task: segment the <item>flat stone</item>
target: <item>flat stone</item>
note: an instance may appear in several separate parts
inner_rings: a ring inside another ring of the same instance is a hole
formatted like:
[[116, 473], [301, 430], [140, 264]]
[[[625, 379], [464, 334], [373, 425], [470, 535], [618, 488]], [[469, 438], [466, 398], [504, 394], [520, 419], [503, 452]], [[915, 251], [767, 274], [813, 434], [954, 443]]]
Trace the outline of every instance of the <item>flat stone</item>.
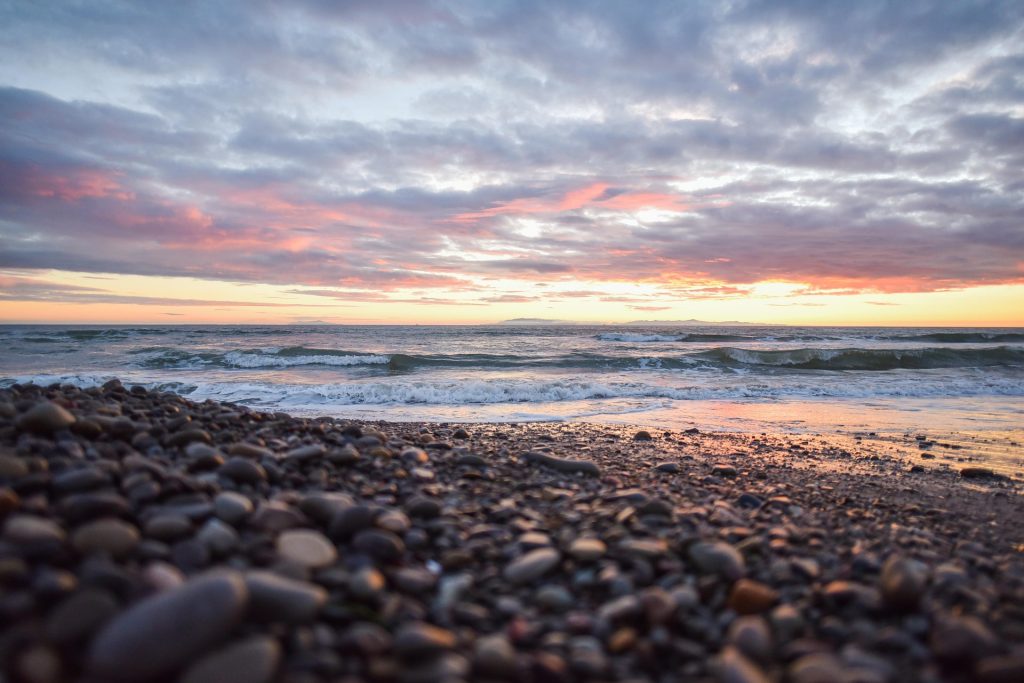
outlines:
[[37, 404], [17, 418], [16, 423], [17, 428], [22, 431], [27, 431], [42, 435], [48, 435], [56, 431], [69, 428], [76, 420], [75, 416], [61, 406], [49, 401], [45, 401]]
[[150, 597], [134, 605], [107, 625], [92, 642], [87, 660], [87, 670], [100, 680], [125, 682], [154, 680], [172, 674], [218, 645], [241, 620], [248, 601], [248, 591], [240, 573], [232, 571], [221, 571], [191, 579], [180, 587]]
[[580, 562], [593, 562], [603, 557], [607, 550], [606, 545], [603, 541], [593, 538], [577, 538], [570, 546], [567, 552], [574, 559]]
[[82, 467], [66, 470], [54, 476], [51, 484], [56, 491], [66, 493], [90, 490], [105, 486], [110, 483], [110, 477], [100, 469], [93, 467]]
[[171, 513], [162, 513], [151, 518], [144, 524], [144, 532], [147, 537], [165, 541], [175, 540], [190, 535], [193, 529], [193, 525], [190, 519], [183, 515]]
[[322, 587], [312, 583], [288, 578], [268, 571], [254, 570], [245, 573], [244, 580], [250, 596], [248, 618], [260, 622], [308, 623], [315, 619], [328, 599], [328, 592]]
[[663, 462], [656, 465], [654, 469], [659, 472], [666, 473], [677, 473], [681, 471], [681, 468], [679, 464], [675, 462]]
[[80, 553], [87, 554], [97, 552], [105, 552], [116, 558], [123, 558], [129, 555], [135, 549], [140, 539], [139, 530], [133, 525], [118, 518], [103, 518], [85, 524], [77, 528], [72, 535], [72, 544]]
[[617, 548], [619, 552], [629, 556], [640, 557], [646, 559], [652, 559], [663, 556], [668, 552], [668, 545], [663, 539], [655, 538], [630, 538], [624, 540], [618, 544]]
[[178, 447], [185, 446], [193, 442], [201, 442], [207, 444], [212, 444], [212, 439], [209, 433], [202, 429], [192, 428], [179, 431], [169, 436], [166, 443], [170, 446], [174, 446]]
[[337, 552], [333, 544], [320, 532], [308, 529], [294, 529], [282, 532], [277, 538], [276, 547], [278, 554], [285, 559], [310, 569], [319, 569], [333, 564], [337, 558]]
[[733, 477], [737, 476], [737, 470], [733, 465], [722, 463], [720, 463], [713, 466], [712, 470], [712, 474], [725, 477]]
[[528, 583], [538, 579], [558, 565], [561, 558], [559, 552], [551, 548], [540, 548], [522, 555], [507, 565], [503, 573], [506, 580], [516, 584]]
[[399, 658], [412, 660], [428, 658], [455, 647], [457, 641], [455, 635], [450, 631], [427, 623], [417, 622], [400, 626], [395, 636], [392, 649]]
[[689, 553], [690, 560], [695, 564], [702, 573], [719, 575], [730, 580], [740, 579], [745, 573], [745, 562], [741, 554], [731, 545], [721, 542], [699, 542], [691, 546]]
[[998, 475], [991, 469], [982, 467], [973, 466], [963, 468], [959, 471], [962, 478], [1002, 478]]
[[61, 543], [65, 541], [66, 535], [62, 528], [50, 519], [24, 514], [18, 514], [8, 517], [4, 524], [3, 538], [15, 544], [24, 545], [51, 543]]
[[762, 613], [770, 609], [778, 600], [779, 595], [777, 591], [765, 584], [748, 579], [739, 579], [733, 586], [729, 598], [728, 604], [731, 609], [742, 615]]
[[581, 473], [591, 476], [600, 476], [600, 469], [595, 463], [588, 461], [583, 461], [560, 458], [538, 451], [529, 451], [521, 456], [525, 461], [543, 466], [564, 473]]
[[320, 444], [315, 444], [298, 447], [289, 451], [285, 454], [285, 458], [289, 460], [301, 462], [322, 458], [326, 453], [326, 448]]
[[281, 660], [281, 647], [277, 640], [268, 636], [253, 636], [244, 640], [235, 642], [207, 655], [190, 666], [179, 679], [180, 683], [269, 683], [274, 677]]
[[355, 504], [353, 498], [346, 493], [334, 492], [314, 492], [303, 497], [298, 508], [306, 515], [322, 524], [328, 524], [341, 510], [351, 507]]

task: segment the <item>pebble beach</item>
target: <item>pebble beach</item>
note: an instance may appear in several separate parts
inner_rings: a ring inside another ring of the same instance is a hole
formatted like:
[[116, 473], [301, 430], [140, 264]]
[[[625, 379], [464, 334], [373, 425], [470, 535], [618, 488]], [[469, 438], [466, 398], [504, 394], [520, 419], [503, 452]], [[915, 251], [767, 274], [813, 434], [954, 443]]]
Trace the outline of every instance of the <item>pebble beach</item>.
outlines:
[[1020, 475], [995, 472], [968, 460], [937, 463], [909, 437], [906, 449], [862, 439], [785, 434], [739, 434], [580, 423], [484, 424], [375, 422], [293, 417], [215, 401], [200, 402], [115, 381], [89, 388], [16, 384], [0, 390], [0, 660], [7, 681], [178, 681], [189, 683], [514, 681], [545, 683], [589, 681], [765, 683], [1012, 682], [1024, 680], [1024, 488]]

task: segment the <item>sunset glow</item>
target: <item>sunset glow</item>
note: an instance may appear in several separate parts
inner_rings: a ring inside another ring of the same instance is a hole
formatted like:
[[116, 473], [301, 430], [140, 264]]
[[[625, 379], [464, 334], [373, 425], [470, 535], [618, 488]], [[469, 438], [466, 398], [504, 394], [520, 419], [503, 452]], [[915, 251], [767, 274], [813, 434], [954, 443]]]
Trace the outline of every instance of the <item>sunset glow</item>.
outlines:
[[522, 317], [591, 322], [690, 319], [829, 325], [1024, 325], [1024, 50], [1024, 10], [1019, 3], [938, 3], [922, 16], [900, 3], [867, 3], [851, 18], [814, 6], [652, 2], [640, 13], [622, 3], [317, 3], [221, 3], [200, 21], [171, 3], [125, 12], [102, 2], [60, 7], [7, 4], [0, 17], [0, 322], [137, 323], [487, 323]]

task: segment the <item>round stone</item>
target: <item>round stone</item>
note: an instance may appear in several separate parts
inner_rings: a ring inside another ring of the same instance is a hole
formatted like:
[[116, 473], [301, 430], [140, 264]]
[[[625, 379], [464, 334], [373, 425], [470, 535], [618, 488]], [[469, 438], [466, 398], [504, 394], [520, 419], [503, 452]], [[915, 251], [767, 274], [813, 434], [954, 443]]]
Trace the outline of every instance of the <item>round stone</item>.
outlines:
[[476, 668], [484, 675], [499, 678], [507, 678], [516, 668], [516, 653], [515, 649], [507, 637], [502, 634], [495, 634], [479, 638], [475, 643], [473, 661]]
[[240, 456], [236, 456], [229, 459], [219, 470], [222, 475], [241, 483], [255, 484], [267, 480], [267, 474], [264, 468], [257, 463]]
[[277, 640], [268, 636], [254, 636], [244, 640], [236, 642], [207, 655], [190, 666], [180, 679], [180, 683], [268, 683], [274, 676], [279, 665], [281, 657], [281, 648]]
[[912, 559], [900, 557], [890, 557], [883, 566], [879, 581], [879, 587], [886, 603], [895, 609], [909, 611], [916, 608], [924, 595], [928, 583], [929, 573], [927, 565]]
[[516, 584], [528, 583], [538, 579], [558, 565], [560, 561], [560, 554], [552, 548], [538, 548], [519, 557], [509, 564], [504, 571], [504, 577], [509, 581]]
[[718, 680], [729, 683], [770, 683], [771, 680], [764, 671], [733, 647], [726, 647], [719, 660], [720, 671]]
[[370, 529], [359, 532], [355, 537], [352, 544], [355, 549], [366, 554], [375, 559], [384, 562], [395, 562], [401, 558], [405, 549], [403, 541], [395, 534], [388, 531], [377, 529]]
[[337, 558], [337, 552], [334, 546], [324, 535], [317, 531], [308, 529], [295, 529], [282, 532], [277, 539], [276, 546], [278, 554], [284, 559], [310, 569], [319, 569], [333, 564]]
[[16, 423], [19, 430], [32, 432], [37, 434], [46, 435], [56, 431], [70, 427], [76, 420], [75, 416], [61, 406], [48, 401], [44, 401], [37, 404], [18, 418]]
[[719, 575], [732, 581], [741, 578], [745, 572], [745, 562], [741, 554], [731, 545], [721, 542], [698, 542], [691, 547], [689, 553], [690, 560], [704, 573]]
[[4, 523], [3, 538], [14, 543], [27, 545], [45, 543], [62, 543], [66, 536], [61, 527], [51, 520], [45, 518], [22, 514], [10, 516]]
[[253, 510], [253, 504], [248, 498], [241, 494], [234, 492], [227, 491], [218, 494], [213, 501], [216, 516], [229, 524], [236, 525], [242, 522]]
[[570, 546], [567, 553], [574, 559], [580, 562], [593, 562], [603, 557], [606, 551], [606, 545], [603, 541], [593, 538], [577, 538]]
[[72, 535], [72, 545], [81, 553], [86, 554], [98, 552], [105, 552], [116, 558], [128, 557], [138, 544], [140, 537], [138, 529], [133, 525], [117, 518], [103, 518], [78, 527]]
[[195, 578], [179, 587], [150, 597], [136, 604], [109, 623], [92, 642], [86, 666], [90, 673], [102, 680], [126, 682], [154, 680], [170, 675], [218, 645], [241, 620], [248, 601], [248, 591], [240, 573], [232, 571], [224, 571]]
[[384, 576], [378, 571], [371, 567], [364, 567], [351, 576], [349, 583], [349, 589], [356, 597], [364, 599], [370, 599], [379, 595], [384, 589], [386, 585]]
[[729, 607], [741, 615], [755, 614], [767, 611], [777, 602], [779, 596], [777, 591], [762, 583], [748, 579], [740, 579], [733, 586], [729, 599]]

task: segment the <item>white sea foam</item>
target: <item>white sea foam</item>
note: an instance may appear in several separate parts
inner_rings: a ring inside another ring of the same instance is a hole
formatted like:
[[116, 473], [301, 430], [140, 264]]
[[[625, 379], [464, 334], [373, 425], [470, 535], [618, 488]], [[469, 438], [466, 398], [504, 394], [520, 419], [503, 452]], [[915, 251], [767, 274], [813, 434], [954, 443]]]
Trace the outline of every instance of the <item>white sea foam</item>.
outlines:
[[637, 333], [602, 333], [597, 335], [598, 339], [604, 341], [635, 342], [671, 342], [680, 341], [680, 335], [647, 334]]
[[283, 356], [266, 353], [257, 353], [236, 351], [224, 354], [224, 364], [230, 367], [245, 368], [279, 368], [309, 365], [350, 366], [359, 365], [376, 365], [389, 363], [391, 357], [387, 355], [335, 355], [327, 354]]

